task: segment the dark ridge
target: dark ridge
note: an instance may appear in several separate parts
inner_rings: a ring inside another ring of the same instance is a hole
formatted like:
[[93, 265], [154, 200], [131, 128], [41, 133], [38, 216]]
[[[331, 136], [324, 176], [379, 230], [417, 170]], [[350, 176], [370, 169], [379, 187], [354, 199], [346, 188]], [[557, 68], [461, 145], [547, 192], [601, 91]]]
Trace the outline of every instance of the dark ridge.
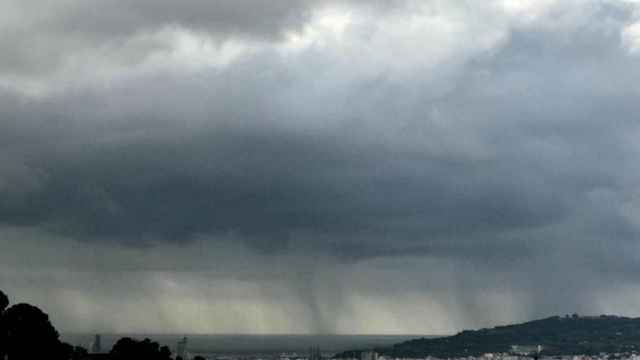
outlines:
[[[540, 344], [543, 348], [541, 354], [549, 356], [578, 354], [591, 355], [603, 353], [630, 353], [640, 350], [640, 318], [632, 318], [608, 315], [592, 316], [581, 316], [575, 315], [555, 316], [523, 323], [476, 330], [466, 330], [452, 336], [436, 338], [420, 338], [396, 344], [390, 347], [373, 349], [381, 354], [394, 357], [415, 358], [430, 356], [445, 358], [469, 356], [477, 356], [487, 353], [509, 353], [513, 345], [524, 346], [536, 346]], [[357, 358], [363, 350], [354, 350], [337, 354], [334, 358]]]

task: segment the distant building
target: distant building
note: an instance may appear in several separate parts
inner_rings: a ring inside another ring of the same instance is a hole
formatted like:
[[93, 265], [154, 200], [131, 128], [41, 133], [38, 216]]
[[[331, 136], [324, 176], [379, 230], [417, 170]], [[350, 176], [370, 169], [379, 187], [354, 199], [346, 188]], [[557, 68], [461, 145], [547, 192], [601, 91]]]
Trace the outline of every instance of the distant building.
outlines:
[[378, 354], [374, 351], [363, 351], [360, 355], [360, 360], [378, 360]]
[[184, 360], [188, 359], [187, 358], [187, 337], [183, 337], [183, 339], [179, 340], [177, 344], [177, 347], [176, 356], [181, 358]]
[[321, 353], [320, 348], [316, 346], [317, 347], [311, 347], [309, 351], [309, 360], [322, 360], [322, 356]]
[[543, 349], [544, 348], [540, 345], [512, 345], [511, 348], [511, 353], [517, 355], [526, 356], [530, 356], [539, 355]]
[[91, 353], [95, 354], [99, 354], [102, 353], [101, 339], [101, 335], [97, 334], [96, 334], [93, 342], [91, 348]]

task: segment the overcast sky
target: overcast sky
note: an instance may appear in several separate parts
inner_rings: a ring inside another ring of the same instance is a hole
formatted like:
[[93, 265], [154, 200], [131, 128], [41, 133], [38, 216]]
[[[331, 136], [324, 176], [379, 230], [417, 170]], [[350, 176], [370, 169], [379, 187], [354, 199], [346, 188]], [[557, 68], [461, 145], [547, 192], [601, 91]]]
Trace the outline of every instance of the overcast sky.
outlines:
[[16, 302], [27, 301], [46, 310], [60, 331], [207, 333], [442, 333], [566, 313], [640, 315], [640, 2], [616, 0], [484, 0], [480, 1], [106, 0], [0, 0], [0, 287]]

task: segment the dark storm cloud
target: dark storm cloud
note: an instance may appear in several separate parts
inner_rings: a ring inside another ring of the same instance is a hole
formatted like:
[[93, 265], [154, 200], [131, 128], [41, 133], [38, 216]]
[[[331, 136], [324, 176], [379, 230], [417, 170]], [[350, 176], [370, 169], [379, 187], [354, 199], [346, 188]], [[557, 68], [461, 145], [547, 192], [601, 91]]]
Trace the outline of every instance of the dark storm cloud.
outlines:
[[[463, 157], [411, 153], [401, 149], [389, 149], [385, 143], [358, 139], [358, 133], [315, 133], [261, 125], [266, 116], [287, 116], [248, 113], [241, 121], [252, 125], [244, 127], [228, 123], [208, 125], [179, 126], [153, 112], [138, 115], [144, 118], [134, 125], [119, 123], [121, 115], [114, 115], [108, 127], [91, 118], [91, 108], [96, 109], [96, 99], [82, 98], [83, 105], [73, 96], [59, 104], [34, 104], [5, 106], [20, 114], [5, 113], [6, 118], [22, 118], [4, 123], [8, 152], [17, 155], [7, 163], [17, 170], [7, 172], [7, 184], [1, 213], [5, 224], [38, 226], [82, 239], [107, 239], [142, 245], [156, 240], [187, 241], [196, 235], [235, 232], [263, 250], [283, 250], [289, 247], [315, 247], [347, 257], [357, 257], [448, 248], [444, 245], [430, 244], [438, 238], [456, 238], [540, 225], [561, 218], [566, 211], [564, 199], [534, 182], [528, 185], [535, 175], [513, 175], [520, 170], [519, 159], [489, 159], [477, 161]], [[9, 180], [21, 176], [30, 181]], [[100, 98], [111, 98], [109, 94], [100, 94]], [[363, 127], [359, 133], [370, 131]]]
[[[619, 44], [615, 35], [595, 27], [573, 35], [573, 43], [555, 42], [553, 33], [513, 33], [508, 45], [490, 58], [478, 60], [450, 81], [453, 89], [436, 100], [418, 92], [420, 79], [397, 85], [388, 80], [376, 81], [367, 92], [350, 95], [355, 106], [386, 115], [402, 99], [414, 97], [397, 124], [383, 124], [384, 119], [348, 119], [355, 114], [345, 113], [343, 121], [354, 126], [346, 131], [293, 130], [286, 122], [302, 121], [270, 103], [269, 94], [260, 92], [276, 86], [275, 78], [256, 79], [248, 69], [257, 66], [275, 69], [287, 65], [269, 57], [228, 69], [224, 75], [206, 75], [206, 80], [150, 79], [130, 87], [29, 103], [7, 96], [3, 127], [8, 160], [1, 212], [4, 224], [39, 226], [84, 240], [105, 239], [140, 245], [159, 240], [188, 241], [196, 235], [236, 233], [262, 250], [273, 251], [310, 246], [352, 257], [421, 251], [465, 252], [449, 242], [464, 244], [466, 238], [497, 237], [501, 232], [539, 227], [563, 221], [588, 192], [599, 187], [619, 187], [620, 163], [629, 161], [628, 144], [619, 138], [634, 124], [635, 94], [624, 88], [602, 90], [601, 81], [624, 81], [633, 71], [611, 73], [593, 65], [607, 61], [629, 69], [636, 63]], [[454, 147], [466, 145], [467, 137], [488, 154], [447, 152]], [[451, 139], [440, 140], [435, 117], [443, 117], [456, 128], [443, 130]], [[308, 82], [310, 74], [294, 74], [293, 82]], [[473, 241], [481, 248], [494, 249], [491, 241]], [[387, 102], [374, 103], [371, 94], [387, 97]], [[482, 251], [473, 250], [467, 256], [484, 256]], [[204, 87], [201, 82], [228, 84]], [[128, 97], [139, 97], [138, 103], [130, 103]], [[134, 94], [149, 89], [143, 97]], [[520, 93], [510, 91], [518, 85]]]
[[[393, 2], [394, 12], [370, 14], [357, 5], [347, 6], [356, 20], [344, 26], [342, 17], [313, 18], [314, 2], [279, 2], [263, 9], [254, 1], [208, 3], [194, 1], [175, 6], [168, 2], [65, 3], [23, 25], [23, 41], [7, 37], [21, 52], [1, 57], [0, 81], [8, 83], [0, 98], [0, 224], [11, 239], [23, 239], [29, 246], [12, 245], [22, 253], [37, 252], [33, 265], [49, 257], [33, 249], [81, 246], [80, 259], [64, 259], [70, 269], [104, 274], [114, 271], [162, 271], [173, 274], [183, 272], [201, 274], [192, 287], [208, 289], [207, 278], [273, 284], [286, 294], [286, 305], [301, 306], [311, 332], [333, 332], [347, 312], [358, 314], [357, 299], [393, 299], [396, 312], [427, 304], [431, 315], [447, 310], [449, 329], [472, 324], [488, 325], [495, 316], [505, 321], [572, 311], [596, 312], [604, 308], [598, 292], [617, 286], [634, 286], [640, 218], [638, 154], [640, 71], [627, 30], [636, 20], [631, 4], [600, 2], [591, 6], [527, 3], [532, 16], [500, 12], [502, 2], [492, 3], [480, 19], [475, 12], [484, 6], [434, 1], [427, 10], [413, 2]], [[130, 39], [168, 26], [187, 30], [186, 39], [198, 43], [247, 42], [249, 50], [220, 63], [192, 66], [189, 59], [214, 56], [206, 46], [192, 48], [170, 68], [125, 64], [127, 71], [102, 72], [105, 64], [130, 50], [144, 58], [169, 56], [180, 41], [157, 34], [137, 42]], [[98, 74], [84, 82], [65, 72], [62, 80], [42, 73], [64, 67], [66, 56], [104, 45], [117, 51], [85, 60]], [[21, 45], [34, 34], [48, 40], [31, 51]], [[46, 86], [33, 97], [21, 76]], [[148, 294], [175, 288], [161, 280], [149, 286]], [[274, 289], [252, 289], [248, 293], [274, 299]], [[136, 284], [108, 285], [123, 294]], [[92, 290], [84, 294], [97, 302], [105, 296]], [[100, 249], [107, 255], [97, 257], [83, 247]], [[368, 329], [370, 317], [353, 315]], [[37, 56], [51, 47], [52, 60]], [[394, 297], [399, 293], [414, 294], [413, 300]], [[505, 297], [497, 302], [486, 288]], [[194, 290], [193, 299], [211, 296]], [[282, 35], [290, 30], [297, 35], [292, 40]], [[156, 45], [173, 50], [155, 53]], [[77, 281], [90, 284], [92, 275]], [[43, 29], [52, 29], [50, 40]]]
[[[404, 164], [396, 164], [396, 155], [384, 154], [372, 147], [346, 145], [340, 136], [316, 139], [312, 136], [265, 129], [261, 132], [223, 128], [199, 130], [199, 134], [175, 130], [179, 138], [165, 139], [147, 135], [104, 144], [88, 144], [80, 139], [78, 144], [65, 143], [60, 138], [38, 150], [44, 153], [24, 155], [28, 160], [15, 166], [30, 172], [29, 178], [40, 178], [35, 185], [17, 181], [5, 194], [2, 211], [4, 223], [39, 225], [83, 238], [103, 237], [135, 243], [153, 239], [185, 241], [200, 233], [238, 232], [267, 247], [279, 246], [298, 233], [304, 238], [319, 235], [324, 239], [353, 236], [364, 238], [385, 229], [390, 232], [389, 237], [422, 237], [421, 232], [427, 231], [429, 235], [503, 229], [543, 222], [557, 212], [543, 210], [551, 199], [510, 199], [520, 190], [507, 182], [502, 187], [493, 175], [481, 174], [470, 180], [483, 192], [465, 195], [462, 189], [468, 184], [447, 183], [446, 178], [470, 177], [467, 167], [436, 159], [414, 159]], [[490, 171], [491, 163], [478, 168], [470, 164], [473, 172]], [[10, 201], [14, 193], [21, 193], [19, 200]]]

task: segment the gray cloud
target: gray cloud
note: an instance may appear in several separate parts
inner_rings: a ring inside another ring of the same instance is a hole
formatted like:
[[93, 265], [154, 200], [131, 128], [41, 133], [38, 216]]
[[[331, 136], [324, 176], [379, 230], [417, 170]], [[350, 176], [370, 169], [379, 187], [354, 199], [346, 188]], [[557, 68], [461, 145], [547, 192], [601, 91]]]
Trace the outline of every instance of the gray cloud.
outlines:
[[[619, 305], [629, 314], [638, 314], [628, 295], [606, 299], [604, 292], [634, 289], [640, 204], [635, 196], [639, 174], [637, 167], [638, 58], [625, 37], [635, 18], [633, 6], [615, 3], [532, 5], [523, 13], [502, 7], [500, 2], [479, 6], [434, 2], [424, 8], [408, 1], [365, 6], [345, 3], [339, 11], [318, 19], [315, 3], [283, 2], [263, 10], [253, 2], [189, 3], [174, 9], [170, 3], [102, 4], [89, 8], [73, 1], [22, 23], [22, 35], [1, 40], [2, 48], [20, 47], [24, 52], [0, 57], [0, 79], [8, 82], [0, 97], [0, 222], [8, 235], [2, 246], [35, 258], [28, 266], [1, 258], [8, 272], [0, 281], [21, 296], [36, 299], [39, 287], [60, 297], [52, 306], [67, 328], [87, 330], [80, 315], [64, 303], [74, 294], [88, 309], [105, 317], [115, 301], [90, 284], [97, 280], [116, 293], [127, 294], [126, 307], [146, 296], [157, 296], [158, 322], [96, 319], [89, 327], [111, 330], [173, 327], [186, 332], [190, 327], [165, 309], [168, 305], [191, 301], [230, 331], [251, 331], [250, 319], [238, 315], [227, 317], [201, 299], [232, 302], [246, 296], [254, 297], [264, 319], [259, 331], [357, 332], [378, 325], [381, 332], [446, 331], [562, 312], [600, 312]], [[86, 58], [99, 74], [64, 72], [51, 77], [61, 65], [37, 55], [46, 48], [34, 44], [35, 56], [22, 46], [34, 36], [40, 36], [58, 59], [95, 45], [130, 41], [142, 32], [155, 33], [153, 39], [127, 47], [151, 62], [120, 63], [120, 71], [100, 73], [112, 59]], [[168, 50], [157, 52], [152, 43], [176, 45], [158, 32], [167, 25], [187, 29], [185, 41], [245, 44], [249, 48], [218, 64], [192, 64], [189, 59], [212, 55], [206, 46], [190, 48], [176, 61]], [[53, 266], [59, 274], [77, 274], [74, 286], [41, 275]], [[276, 320], [288, 308], [296, 309], [304, 320], [296, 324]], [[65, 267], [47, 263], [58, 247], [66, 249]], [[45, 85], [36, 96], [25, 90], [30, 80]], [[138, 274], [132, 282], [117, 283], [120, 271]], [[213, 296], [209, 280], [229, 292]], [[208, 324], [198, 322], [191, 329], [212, 332]], [[148, 288], [133, 291], [141, 279], [150, 281]], [[384, 14], [375, 7], [392, 4], [394, 10]], [[423, 318], [414, 319], [419, 308], [426, 308]], [[380, 313], [380, 323], [364, 310]], [[16, 276], [26, 266], [30, 276]], [[173, 280], [186, 286], [175, 291]], [[174, 67], [156, 66], [175, 60]], [[290, 29], [299, 38], [283, 36]], [[431, 316], [436, 325], [423, 325]]]
[[284, 1], [276, 3], [261, 1], [221, 1], [211, 2], [195, 0], [178, 4], [170, 1], [98, 1], [90, 4], [80, 1], [44, 4], [32, 1], [10, 1], [5, 6], [7, 13], [0, 42], [3, 49], [9, 50], [0, 61], [0, 69], [4, 72], [28, 73], [53, 71], [74, 56], [86, 56], [86, 51], [98, 51], [102, 48], [112, 49], [123, 48], [127, 54], [123, 56], [133, 62], [142, 61], [150, 49], [167, 46], [161, 42], [143, 41], [143, 49], [126, 47], [132, 37], [153, 33], [171, 26], [209, 33], [221, 37], [234, 36], [273, 40], [279, 38], [287, 31], [294, 31], [305, 23], [313, 6], [314, 2]]

